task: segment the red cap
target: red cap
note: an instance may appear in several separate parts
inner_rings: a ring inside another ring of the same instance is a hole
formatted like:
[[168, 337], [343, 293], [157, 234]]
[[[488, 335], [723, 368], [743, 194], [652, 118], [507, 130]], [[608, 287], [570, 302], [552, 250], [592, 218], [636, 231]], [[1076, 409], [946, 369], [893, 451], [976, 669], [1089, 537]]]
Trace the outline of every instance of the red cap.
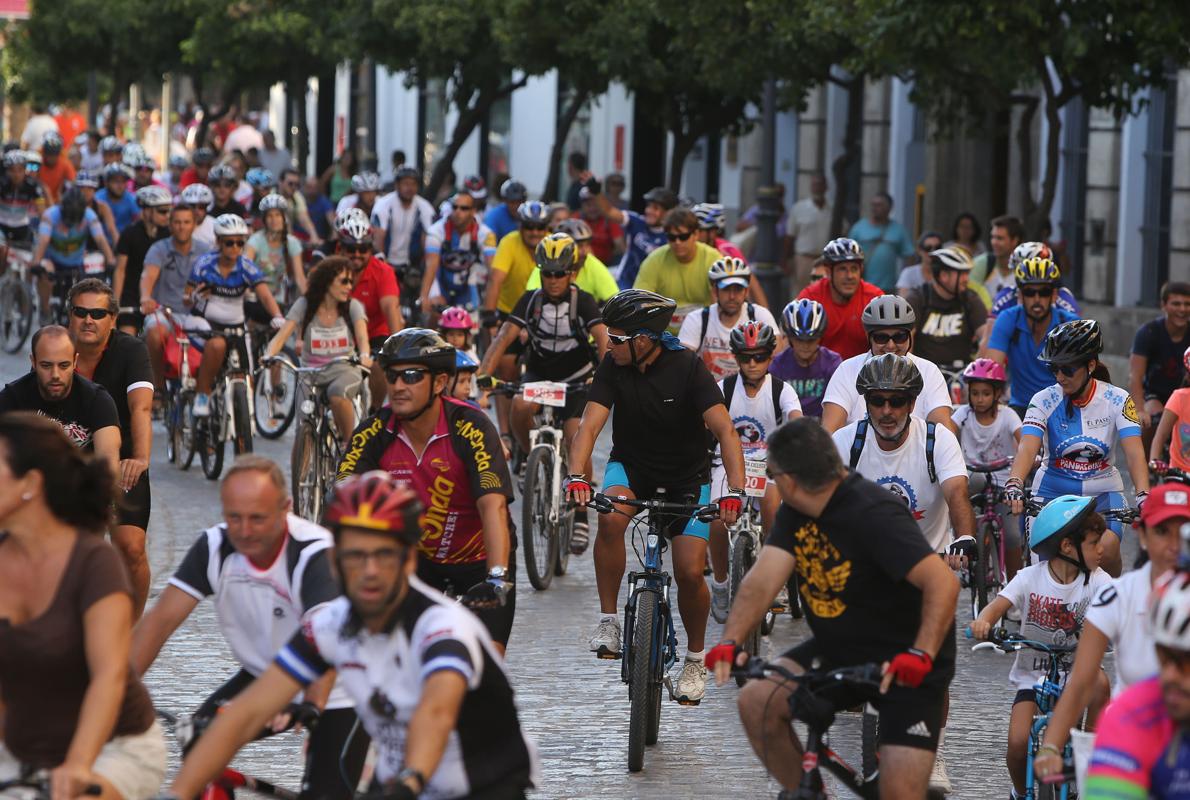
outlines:
[[1176, 482], [1169, 482], [1153, 488], [1144, 502], [1141, 513], [1142, 522], [1147, 526], [1157, 525], [1169, 519], [1180, 517], [1190, 519], [1190, 487]]

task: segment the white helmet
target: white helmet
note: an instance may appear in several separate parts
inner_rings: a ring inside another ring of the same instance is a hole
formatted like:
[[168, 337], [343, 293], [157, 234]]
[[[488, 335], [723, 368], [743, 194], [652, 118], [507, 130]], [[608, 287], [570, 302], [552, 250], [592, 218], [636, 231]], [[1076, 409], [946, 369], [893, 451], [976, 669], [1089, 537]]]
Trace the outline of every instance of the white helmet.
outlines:
[[200, 206], [209, 211], [214, 202], [214, 197], [212, 192], [207, 185], [199, 183], [193, 183], [184, 188], [179, 196], [181, 204], [192, 206]]
[[215, 220], [214, 231], [217, 237], [238, 235], [247, 236], [250, 232], [247, 224], [239, 215], [229, 213], [218, 216]]
[[260, 200], [258, 206], [258, 211], [263, 214], [271, 210], [279, 210], [287, 214], [289, 210], [289, 201], [283, 196], [276, 193], [270, 193]]
[[744, 286], [748, 286], [752, 272], [748, 264], [740, 258], [728, 256], [717, 259], [710, 267], [708, 273], [708, 280], [712, 285], [717, 287], [723, 282], [729, 279], [737, 279], [734, 283]]
[[137, 190], [135, 197], [139, 207], [144, 208], [151, 208], [172, 205], [172, 198], [169, 192], [165, 189], [159, 186], [153, 185], [149, 185]]
[[929, 253], [931, 267], [936, 273], [942, 269], [947, 269], [964, 272], [970, 272], [973, 267], [973, 262], [965, 250], [958, 247], [948, 247], [934, 250]]
[[372, 227], [366, 215], [361, 212], [354, 214], [349, 213], [342, 215], [341, 222], [336, 229], [341, 241], [352, 244], [372, 243]]
[[353, 206], [337, 214], [335, 220], [335, 229], [338, 230], [342, 228], [351, 217], [360, 217], [366, 222], [370, 222], [367, 214], [362, 209]]
[[353, 176], [350, 183], [353, 191], [357, 193], [366, 192], [376, 192], [380, 191], [382, 182], [380, 176], [376, 172], [368, 171], [364, 171]]
[[1179, 570], [1160, 579], [1150, 598], [1150, 617], [1154, 643], [1178, 651], [1190, 651], [1190, 573]]

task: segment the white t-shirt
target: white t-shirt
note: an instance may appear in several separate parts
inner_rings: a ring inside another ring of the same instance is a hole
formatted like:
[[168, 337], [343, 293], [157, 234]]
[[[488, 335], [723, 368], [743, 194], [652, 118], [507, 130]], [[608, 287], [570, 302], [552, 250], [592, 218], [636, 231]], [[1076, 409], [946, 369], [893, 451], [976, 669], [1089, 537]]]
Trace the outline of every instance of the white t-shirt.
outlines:
[[[904, 442], [895, 450], [887, 451], [881, 449], [875, 432], [869, 427], [856, 471], [866, 478], [891, 491], [905, 502], [917, 521], [927, 541], [936, 552], [943, 552], [950, 542], [949, 509], [941, 486], [948, 480], [957, 477], [968, 478], [958, 439], [943, 425], [935, 425], [934, 460], [937, 482], [930, 482], [926, 454], [927, 423], [919, 418], [910, 417], [910, 430]], [[833, 433], [833, 439], [844, 464], [850, 464], [851, 451], [856, 435], [857, 423], [852, 423]]]
[[826, 202], [820, 209], [809, 196], [797, 201], [791, 208], [787, 220], [787, 235], [795, 239], [795, 252], [801, 255], [817, 256], [830, 238], [831, 206]]
[[[1098, 568], [1091, 574], [1089, 583], [1085, 585], [1081, 573], [1068, 584], [1059, 583], [1050, 571], [1048, 562], [1042, 562], [1021, 569], [999, 595], [1010, 601], [1021, 614], [1020, 634], [1026, 638], [1040, 642], [1061, 645], [1076, 641], [1089, 605], [1097, 592], [1111, 582], [1110, 575]], [[1025, 649], [1018, 652], [1008, 680], [1019, 690], [1030, 689], [1046, 676], [1047, 659], [1044, 653]]]
[[412, 235], [418, 216], [423, 233], [431, 227], [434, 217], [434, 208], [428, 201], [418, 195], [414, 196], [408, 208], [403, 205], [397, 192], [393, 191], [377, 200], [373, 207], [371, 223], [373, 227], [385, 231], [388, 236], [387, 260], [394, 265], [404, 265], [410, 262], [409, 252]]
[[[971, 405], [963, 405], [956, 408], [952, 417], [960, 432], [960, 443], [965, 459], [973, 465], [991, 464], [1014, 456], [1017, 449], [1016, 432], [1020, 430], [1022, 422], [1016, 413], [1002, 405], [997, 405], [997, 416], [991, 425], [980, 423]], [[993, 473], [1000, 485], [1010, 476], [1011, 467], [1007, 466]]]
[[[749, 397], [743, 383], [737, 379], [729, 411], [740, 439], [745, 460], [767, 460], [767, 438], [780, 423], [788, 420], [790, 413], [803, 411], [795, 389], [787, 383], [781, 382], [779, 401], [782, 413], [782, 421], [775, 420], [772, 398], [772, 375], [766, 375], [763, 383], [754, 397]], [[716, 497], [724, 495], [727, 489], [725, 472], [718, 458], [718, 445], [716, 445], [715, 465], [712, 471], [712, 496]], [[724, 389], [724, 381], [719, 381], [720, 391]]]
[[[856, 380], [862, 368], [872, 356], [870, 351], [844, 360], [832, 375], [824, 393], [823, 404], [833, 403], [847, 410], [849, 423], [856, 422], [866, 416], [866, 406], [863, 398], [856, 389]], [[924, 384], [922, 392], [918, 397], [912, 415], [925, 420], [934, 409], [941, 407], [951, 408], [949, 393], [946, 382], [937, 366], [933, 363], [910, 353], [909, 357], [920, 371]]]
[[730, 330], [752, 320], [768, 324], [777, 334], [779, 329], [771, 312], [762, 306], [746, 302], [742, 307], [735, 325], [728, 327], [720, 320], [717, 304], [707, 307], [707, 324], [706, 335], [700, 340], [704, 311], [696, 311], [685, 315], [677, 336], [685, 347], [699, 353], [714, 377], [718, 380], [738, 372], [738, 366], [730, 350]]
[[1116, 678], [1113, 687], [1113, 695], [1132, 685], [1157, 673], [1158, 667], [1148, 613], [1148, 600], [1151, 592], [1152, 566], [1151, 561], [1140, 568], [1122, 575], [1099, 590], [1086, 614], [1086, 621], [1090, 622], [1105, 635], [1114, 646]]
[[208, 249], [214, 249], [216, 241], [214, 217], [207, 215], [201, 224], [196, 227], [192, 235], [193, 240], [206, 245]]

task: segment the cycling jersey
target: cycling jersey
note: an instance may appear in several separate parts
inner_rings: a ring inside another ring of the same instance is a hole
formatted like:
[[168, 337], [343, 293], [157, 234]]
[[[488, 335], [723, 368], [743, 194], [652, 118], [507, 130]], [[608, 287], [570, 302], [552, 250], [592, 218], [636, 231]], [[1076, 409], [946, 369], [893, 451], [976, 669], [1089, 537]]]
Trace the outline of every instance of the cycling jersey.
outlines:
[[386, 337], [392, 333], [388, 323], [388, 319], [381, 306], [381, 300], [386, 297], [392, 297], [399, 300], [400, 293], [393, 270], [387, 263], [373, 255], [364, 268], [355, 273], [355, 283], [351, 296], [363, 304], [366, 314], [369, 339]]
[[14, 182], [6, 175], [0, 175], [0, 230], [12, 243], [31, 240], [35, 220], [39, 212], [39, 205], [44, 202], [44, 191], [35, 178], [27, 177], [19, 182]]
[[474, 615], [416, 578], [410, 577], [408, 594], [384, 630], [373, 634], [366, 629], [344, 596], [311, 612], [305, 625], [276, 656], [276, 664], [301, 685], [307, 685], [331, 669], [337, 669], [339, 682], [354, 701], [361, 723], [376, 745], [375, 781], [393, 782], [403, 767], [408, 725], [420, 701], [422, 688], [430, 675], [449, 670], [465, 678], [467, 690], [437, 767], [419, 796], [436, 800], [474, 796], [513, 796], [511, 791], [535, 785], [538, 771], [535, 749], [519, 725], [512, 689], [486, 630]]
[[379, 468], [406, 482], [417, 492], [426, 510], [421, 520], [422, 533], [419, 549], [424, 557], [437, 563], [467, 564], [486, 560], [487, 555], [483, 535], [483, 522], [477, 506], [478, 497], [499, 493], [512, 502], [512, 484], [497, 431], [487, 415], [462, 402], [447, 398], [443, 400], [438, 423], [424, 450], [418, 455], [388, 406], [364, 421], [352, 436], [351, 443], [339, 467], [338, 480]]
[[82, 221], [75, 227], [69, 228], [62, 221], [59, 206], [54, 206], [43, 215], [38, 232], [40, 236], [49, 236], [49, 242], [45, 254], [58, 268], [77, 269], [83, 266], [85, 252], [84, 247], [88, 234], [98, 241], [103, 237], [102, 226], [96, 214], [90, 209], [86, 209]]
[[[477, 304], [478, 296], [475, 284], [479, 271], [474, 269], [475, 265], [488, 261], [495, 255], [497, 247], [496, 235], [485, 225], [476, 221], [463, 231], [455, 226], [450, 218], [446, 217], [433, 224], [425, 234], [425, 253], [441, 255], [436, 275], [437, 285], [447, 303], [451, 305]], [[463, 268], [456, 268], [446, 256], [456, 251], [468, 256], [463, 262]]]
[[795, 390], [801, 403], [804, 415], [818, 418], [822, 417], [822, 400], [831, 377], [842, 361], [840, 355], [825, 347], [820, 347], [810, 365], [803, 368], [798, 362], [791, 346], [776, 355], [771, 363], [769, 371], [774, 377], [787, 383]]
[[96, 193], [96, 198], [109, 206], [113, 213], [117, 231], [121, 233], [138, 218], [140, 210], [132, 191], [126, 191], [118, 198], [111, 195], [105, 187]]
[[[997, 293], [988, 314], [988, 320], [994, 320], [998, 314], [1008, 309], [1020, 305], [1016, 287], [1002, 287]], [[1081, 316], [1081, 310], [1074, 296], [1067, 288], [1059, 286], [1053, 302], [1055, 306], [1076, 316]]]
[[631, 288], [634, 284], [641, 266], [646, 257], [656, 249], [667, 243], [664, 227], [650, 227], [642, 215], [632, 211], [623, 211], [624, 220], [623, 227], [626, 245], [626, 249], [619, 265], [618, 281], [621, 288]]
[[196, 306], [196, 312], [212, 323], [227, 326], [244, 325], [244, 296], [250, 290], [267, 281], [263, 273], [247, 258], [240, 256], [229, 274], [224, 275], [219, 267], [219, 256], [217, 252], [211, 252], [200, 256], [193, 266], [187, 284], [193, 287], [206, 286], [211, 290], [207, 300], [199, 300]]
[[1099, 720], [1095, 743], [1082, 793], [1084, 800], [1190, 800], [1190, 737], [1179, 735], [1165, 708], [1159, 679], [1152, 678], [1134, 685], [1113, 700]]
[[514, 231], [501, 240], [491, 264], [491, 270], [507, 273], [505, 279], [501, 286], [497, 301], [497, 309], [502, 312], [509, 313], [523, 294], [529, 277], [536, 268], [534, 252], [523, 240], [520, 231]]
[[678, 332], [678, 338], [685, 347], [699, 353], [714, 377], [719, 380], [739, 372], [738, 366], [730, 347], [730, 337], [731, 329], [753, 321], [764, 323], [774, 330], [779, 330], [770, 310], [747, 301], [742, 306], [735, 322], [729, 326], [721, 321], [718, 304], [711, 305], [684, 317]]
[[[1038, 358], [1043, 348], [1046, 336], [1036, 340], [1031, 330], [1031, 323], [1023, 307], [1017, 305], [1000, 314], [993, 324], [988, 347], [1006, 354], [1011, 379], [1009, 404], [1014, 407], [1025, 407], [1036, 393], [1053, 383], [1053, 376]], [[1060, 324], [1077, 319], [1075, 315], [1056, 307], [1051, 309], [1050, 319], [1046, 329], [1047, 333]]]
[[548, 298], [542, 288], [527, 292], [522, 296], [509, 316], [509, 321], [527, 331], [529, 338], [527, 352], [526, 369], [539, 379], [563, 381], [572, 381], [591, 372], [594, 366], [594, 351], [589, 342], [590, 329], [602, 323], [599, 308], [591, 295], [572, 285], [563, 298], [556, 300]]
[[1092, 496], [1124, 490], [1120, 474], [1111, 461], [1111, 452], [1116, 440], [1140, 435], [1137, 413], [1132, 399], [1127, 391], [1092, 378], [1089, 397], [1083, 403], [1069, 402], [1059, 385], [1055, 384], [1035, 394], [1030, 402], [1021, 431], [1022, 436], [1034, 436], [1042, 439], [1044, 459], [1034, 481], [1033, 491], [1042, 497], [1050, 498], [1065, 494]]

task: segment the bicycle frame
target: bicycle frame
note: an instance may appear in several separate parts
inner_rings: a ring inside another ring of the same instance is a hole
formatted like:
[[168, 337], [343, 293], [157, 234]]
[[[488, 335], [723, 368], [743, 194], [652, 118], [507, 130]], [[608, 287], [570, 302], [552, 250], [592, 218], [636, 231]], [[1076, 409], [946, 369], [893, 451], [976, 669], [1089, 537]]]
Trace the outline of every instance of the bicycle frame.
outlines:
[[552, 499], [548, 520], [551, 525], [557, 525], [561, 518], [564, 504], [562, 486], [564, 461], [563, 456], [565, 442], [564, 433], [560, 425], [556, 425], [558, 412], [551, 406], [543, 406], [537, 417], [537, 423], [529, 432], [530, 443], [529, 452], [541, 444], [546, 444], [554, 450], [555, 455], [553, 462], [551, 481], [554, 490], [551, 494]]
[[[247, 398], [253, 398], [252, 371], [252, 340], [250, 332], [246, 325], [225, 330], [222, 334], [227, 341], [227, 349], [224, 363], [217, 381], [223, 396], [223, 418], [216, 423], [221, 426], [217, 433], [220, 440], [231, 441], [234, 437], [237, 426], [233, 398], [235, 385], [242, 384], [245, 388]], [[248, 423], [253, 436], [256, 432], [255, 421], [249, 412]]]
[[[666, 545], [657, 516], [658, 512], [650, 511], [645, 538], [645, 549], [642, 561], [643, 571], [631, 571], [628, 576], [628, 596], [624, 613], [624, 631], [629, 632], [634, 630], [638, 592], [650, 592], [658, 596], [657, 614], [660, 618], [661, 625], [654, 624], [652, 629], [654, 637], [650, 655], [650, 671], [655, 680], [661, 681], [677, 659], [677, 642], [669, 602], [669, 593], [672, 580], [670, 575], [664, 571], [662, 555]], [[630, 680], [632, 658], [634, 658], [631, 636], [625, 638], [622, 666], [622, 681], [627, 684]]]

